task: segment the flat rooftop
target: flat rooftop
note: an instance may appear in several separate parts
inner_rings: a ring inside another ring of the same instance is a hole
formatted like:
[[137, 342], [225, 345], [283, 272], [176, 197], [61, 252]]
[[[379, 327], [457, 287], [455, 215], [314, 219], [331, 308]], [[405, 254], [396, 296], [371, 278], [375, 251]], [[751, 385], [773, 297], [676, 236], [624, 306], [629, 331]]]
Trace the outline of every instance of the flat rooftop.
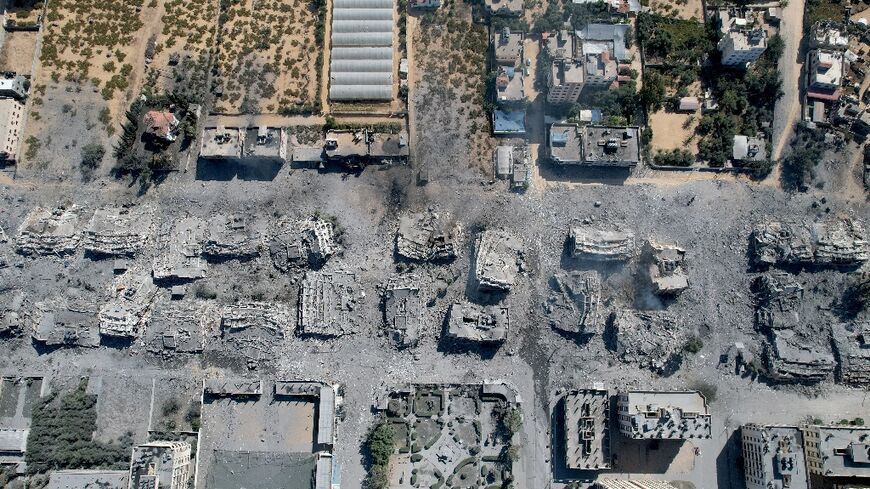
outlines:
[[609, 394], [607, 390], [591, 389], [570, 391], [565, 398], [566, 466], [571, 469], [592, 470], [609, 468], [611, 464], [611, 456], [609, 434]]
[[819, 436], [817, 449], [822, 459], [822, 472], [834, 477], [867, 477], [870, 472], [870, 427], [834, 426], [818, 427]]
[[550, 156], [555, 163], [562, 164], [580, 164], [582, 161], [582, 139], [577, 125], [571, 124], [552, 124], [550, 128], [549, 139]]
[[640, 160], [640, 152], [639, 129], [634, 127], [596, 126], [584, 126], [583, 131], [583, 160], [584, 164], [596, 166], [611, 166], [634, 167]]
[[697, 391], [631, 391], [620, 395], [620, 410], [623, 423], [628, 419], [633, 437], [648, 439], [672, 439], [705, 438], [711, 436], [711, 421], [705, 398]]
[[200, 158], [229, 159], [241, 158], [242, 154], [242, 147], [244, 139], [244, 132], [239, 128], [211, 127], [206, 127], [203, 131], [200, 153]]
[[263, 127], [247, 128], [244, 143], [244, 157], [281, 158], [285, 153], [285, 141], [281, 129], [277, 128]]

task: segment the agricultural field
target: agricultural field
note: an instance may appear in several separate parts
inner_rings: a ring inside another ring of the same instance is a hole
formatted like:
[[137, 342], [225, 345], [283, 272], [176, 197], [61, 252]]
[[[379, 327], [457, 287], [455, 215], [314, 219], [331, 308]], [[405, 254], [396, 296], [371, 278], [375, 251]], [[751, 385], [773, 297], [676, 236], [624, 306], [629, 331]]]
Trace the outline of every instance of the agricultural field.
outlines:
[[220, 25], [216, 44], [218, 76], [214, 81], [216, 96], [214, 112], [227, 114], [248, 113], [302, 112], [319, 110], [319, 75], [322, 62], [322, 41], [325, 4], [307, 0], [226, 0], [221, 4]]

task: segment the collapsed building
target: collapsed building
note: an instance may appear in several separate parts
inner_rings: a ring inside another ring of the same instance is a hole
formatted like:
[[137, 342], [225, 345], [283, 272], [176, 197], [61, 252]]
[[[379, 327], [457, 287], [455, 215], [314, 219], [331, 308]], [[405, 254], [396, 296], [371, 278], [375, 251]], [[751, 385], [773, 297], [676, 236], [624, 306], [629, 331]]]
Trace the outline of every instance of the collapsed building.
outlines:
[[632, 363], [659, 373], [664, 373], [679, 364], [684, 346], [689, 338], [686, 330], [671, 313], [663, 311], [643, 311], [620, 309], [611, 313], [611, 323], [615, 339], [615, 348], [617, 356], [625, 363]]
[[569, 231], [569, 249], [572, 257], [598, 261], [625, 261], [631, 259], [636, 254], [634, 233], [630, 231], [610, 230], [599, 229], [587, 226], [572, 226]]
[[238, 379], [214, 378], [205, 380], [203, 390], [205, 395], [216, 397], [260, 397], [263, 393], [263, 381], [256, 379]]
[[419, 288], [415, 284], [415, 279], [405, 279], [393, 278], [388, 283], [383, 294], [385, 328], [392, 341], [399, 347], [411, 347], [417, 344], [423, 327], [424, 321], [422, 300], [419, 295]]
[[698, 391], [631, 391], [619, 394], [618, 401], [619, 424], [620, 432], [625, 436], [632, 439], [676, 440], [697, 439], [708, 439], [712, 437], [712, 420], [708, 410], [707, 399]]
[[158, 291], [149, 274], [130, 270], [116, 278], [111, 289], [112, 298], [100, 308], [98, 315], [100, 334], [110, 337], [123, 338], [135, 338], [140, 336], [144, 331], [149, 320], [153, 304], [157, 296]]
[[200, 279], [206, 276], [207, 270], [207, 263], [201, 256], [207, 228], [204, 220], [194, 217], [187, 217], [176, 222], [169, 233], [161, 234], [157, 242], [162, 244], [157, 257], [153, 263], [153, 277], [155, 281], [184, 281]]
[[870, 321], [856, 321], [849, 324], [837, 324], [832, 327], [832, 331], [834, 350], [838, 361], [837, 378], [841, 383], [857, 386], [870, 386]]
[[410, 214], [400, 217], [396, 241], [396, 248], [398, 255], [412, 260], [423, 261], [445, 261], [455, 259], [461, 233], [461, 226], [447, 215], [437, 213], [431, 210], [426, 212]]
[[356, 310], [365, 295], [358, 285], [355, 274], [345, 271], [338, 271], [330, 273], [310, 271], [306, 273], [300, 289], [300, 296], [298, 306], [298, 313], [297, 334], [325, 337], [337, 337], [358, 331], [359, 318]]
[[544, 305], [544, 310], [551, 327], [570, 333], [579, 334], [601, 334], [603, 321], [601, 320], [599, 306], [601, 295], [601, 283], [598, 273], [594, 271], [581, 271], [579, 272], [558, 272], [551, 278], [551, 291]]
[[319, 268], [331, 256], [339, 251], [339, 246], [335, 238], [335, 230], [333, 225], [330, 221], [316, 217], [311, 217], [303, 220], [282, 219], [277, 222], [270, 239], [268, 245], [273, 264], [278, 270], [285, 272], [294, 267], [306, 267]]
[[191, 472], [191, 444], [183, 441], [154, 441], [134, 447], [132, 454], [130, 472], [130, 487], [140, 489], [182, 489], [187, 487]]
[[252, 228], [243, 216], [234, 214], [235, 215], [217, 215], [208, 220], [207, 234], [203, 246], [203, 255], [208, 259], [216, 261], [235, 259], [243, 260], [253, 258], [259, 255], [261, 242], [259, 236]]
[[756, 225], [751, 234], [750, 241], [755, 263], [761, 266], [777, 265], [782, 266], [858, 266], [870, 259], [870, 244], [867, 240], [864, 228], [859, 222], [849, 219], [833, 219], [825, 221], [805, 224], [778, 222], [767, 222]]
[[211, 343], [207, 347], [237, 360], [245, 360], [249, 369], [255, 369], [260, 363], [273, 361], [277, 356], [276, 352], [283, 340], [291, 334], [295, 325], [292, 308], [282, 303], [245, 302], [208, 310], [210, 318], [203, 323], [204, 330], [208, 333], [213, 333], [216, 328], [219, 332], [220, 341]]
[[764, 352], [769, 377], [776, 381], [818, 382], [830, 377], [835, 367], [835, 362], [827, 343], [819, 334], [825, 329], [826, 319], [807, 302], [803, 300], [803, 286], [791, 275], [784, 273], [772, 273], [758, 277], [754, 284], [756, 299], [756, 327], [769, 337]]
[[53, 209], [37, 207], [30, 211], [18, 229], [18, 236], [16, 240], [16, 249], [18, 253], [29, 256], [38, 255], [68, 255], [74, 253], [79, 243], [81, 237], [76, 230], [78, 222], [78, 215], [76, 206], [68, 208], [60, 207]]
[[144, 335], [144, 342], [146, 350], [156, 354], [171, 355], [175, 353], [199, 353], [203, 352], [204, 333], [208, 316], [203, 305], [189, 302], [169, 301], [160, 301], [155, 305], [147, 328]]
[[678, 295], [688, 288], [689, 284], [685, 266], [685, 250], [673, 245], [663, 245], [651, 241], [647, 241], [645, 248], [649, 263], [648, 268], [649, 277], [655, 293], [664, 296], [673, 296]]
[[83, 234], [83, 245], [86, 252], [96, 256], [121, 256], [130, 257], [140, 251], [153, 232], [154, 218], [153, 210], [149, 207], [139, 208], [132, 210], [127, 208], [109, 207], [96, 210]]
[[224, 306], [222, 310], [220, 322], [222, 334], [245, 330], [252, 328], [266, 329], [276, 337], [281, 338], [289, 334], [292, 330], [292, 314], [290, 308], [280, 303], [247, 302]]
[[567, 392], [564, 399], [565, 463], [567, 468], [577, 470], [602, 470], [611, 468], [610, 417], [610, 393], [604, 389], [582, 389]]
[[506, 339], [509, 326], [509, 311], [507, 307], [499, 306], [480, 306], [475, 303], [453, 303], [448, 314], [448, 327], [447, 334], [448, 338], [484, 343], [501, 343]]
[[516, 237], [501, 230], [490, 231], [488, 230], [481, 233], [477, 241], [474, 271], [478, 288], [482, 290], [509, 291], [514, 286], [517, 274], [523, 270], [523, 251], [521, 242]]
[[96, 347], [100, 345], [100, 338], [96, 311], [89, 309], [87, 305], [90, 301], [86, 301], [78, 291], [70, 291], [67, 296], [62, 296], [52, 299], [35, 303], [32, 318], [31, 334], [34, 341], [49, 347], [65, 346], [70, 347]]
[[17, 335], [21, 333], [25, 328], [26, 316], [24, 305], [25, 294], [19, 290], [12, 289], [0, 292], [0, 336]]

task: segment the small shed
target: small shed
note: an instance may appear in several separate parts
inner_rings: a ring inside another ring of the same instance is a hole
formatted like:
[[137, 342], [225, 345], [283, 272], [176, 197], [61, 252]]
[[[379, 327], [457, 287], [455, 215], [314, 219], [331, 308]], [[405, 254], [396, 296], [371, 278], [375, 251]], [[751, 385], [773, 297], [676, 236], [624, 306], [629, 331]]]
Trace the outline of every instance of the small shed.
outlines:
[[697, 111], [700, 107], [700, 103], [698, 97], [682, 97], [679, 101], [679, 106], [678, 110], [681, 112], [693, 112]]

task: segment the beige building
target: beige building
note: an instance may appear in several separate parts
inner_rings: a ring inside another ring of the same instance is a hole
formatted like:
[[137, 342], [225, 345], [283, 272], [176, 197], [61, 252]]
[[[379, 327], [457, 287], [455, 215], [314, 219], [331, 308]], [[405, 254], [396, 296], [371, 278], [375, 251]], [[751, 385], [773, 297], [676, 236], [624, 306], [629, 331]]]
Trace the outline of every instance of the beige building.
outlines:
[[2, 139], [2, 150], [0, 150], [0, 159], [4, 159], [10, 161], [16, 160], [18, 151], [22, 127], [22, 119], [25, 105], [13, 99], [0, 99], [0, 139]]
[[806, 467], [811, 479], [811, 487], [856, 487], [860, 484], [870, 484], [870, 427], [844, 426], [807, 426], [803, 428]]
[[711, 438], [711, 419], [706, 400], [700, 392], [694, 391], [632, 391], [619, 394], [618, 405], [620, 431], [627, 437], [635, 439], [679, 440]]
[[742, 426], [741, 433], [746, 489], [808, 489], [809, 484], [803, 449], [803, 435], [796, 426], [767, 426], [752, 424]]
[[577, 62], [572, 59], [554, 60], [551, 66], [551, 72], [548, 81], [548, 88], [547, 101], [551, 104], [572, 104], [577, 101], [582, 91], [584, 84], [584, 68], [582, 63]]
[[134, 447], [132, 454], [129, 481], [129, 489], [186, 489], [191, 473], [191, 446], [188, 442], [174, 441], [155, 441]]

